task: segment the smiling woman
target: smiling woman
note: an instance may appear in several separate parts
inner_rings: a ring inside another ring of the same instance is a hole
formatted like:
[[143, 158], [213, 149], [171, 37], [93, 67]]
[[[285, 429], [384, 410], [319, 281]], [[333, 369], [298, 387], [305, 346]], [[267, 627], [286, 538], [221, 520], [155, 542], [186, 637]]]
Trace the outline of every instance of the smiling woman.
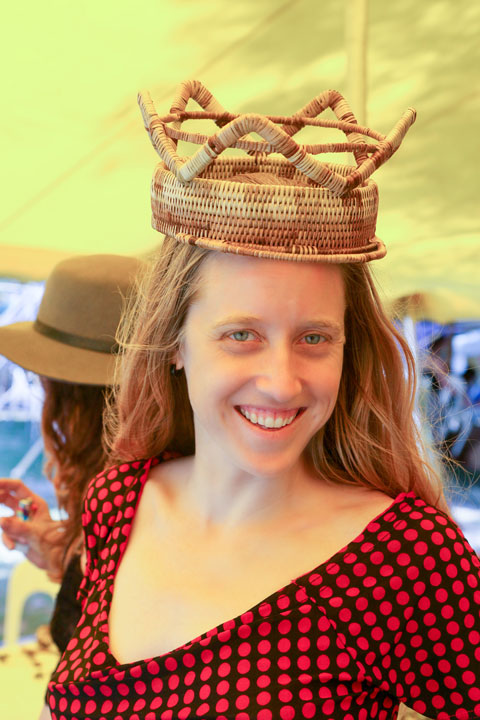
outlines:
[[[86, 572], [81, 589], [83, 616], [53, 676], [47, 696], [53, 720], [83, 716], [107, 720], [202, 717], [223, 720], [396, 719], [400, 702], [439, 720], [465, 720], [480, 714], [479, 560], [451, 518], [440, 481], [426, 463], [412, 415], [415, 374], [410, 350], [384, 312], [366, 263], [386, 253], [375, 233], [377, 191], [368, 175], [395, 151], [415, 115], [408, 111], [388, 138], [358, 126], [341, 94], [329, 90], [290, 118], [229, 115], [199, 82], [183, 83], [166, 119], [156, 117], [150, 100], [140, 97], [145, 123], [164, 163], [157, 168], [152, 187], [153, 225], [167, 235], [125, 318], [119, 339], [123, 352], [108, 421], [112, 466], [91, 481], [85, 503]], [[349, 141], [338, 146], [353, 151], [358, 165], [348, 169], [321, 162], [292, 139], [299, 126], [330, 106]], [[179, 159], [176, 146], [190, 95], [222, 126], [190, 160]], [[247, 149], [253, 156], [242, 161], [216, 157], [228, 144]], [[359, 142], [360, 132], [379, 141], [369, 149]], [[245, 136], [254, 129], [264, 138], [261, 144]], [[288, 159], [266, 159], [276, 149]]]
[[[384, 313], [367, 266], [359, 264], [294, 263], [210, 252], [166, 238], [138, 294], [138, 301], [124, 320], [123, 343], [130, 348], [123, 358], [122, 377], [126, 380], [109, 417], [114, 459], [132, 459], [157, 455], [165, 449], [191, 455], [197, 441], [192, 412], [198, 394], [204, 392], [214, 404], [212, 384], [220, 385], [227, 371], [236, 382], [249, 373], [261, 393], [271, 397], [268, 407], [249, 395], [231, 406], [250, 405], [273, 410], [291, 410], [284, 403], [282, 386], [275, 391], [275, 383], [297, 382], [299, 371], [311, 373], [318, 385], [326, 382], [325, 372], [336, 375], [328, 415], [310, 426], [303, 456], [324, 480], [376, 488], [392, 497], [401, 491], [415, 490], [428, 502], [448, 511], [440, 481], [427, 465], [412, 419], [414, 377], [413, 362], [408, 346]], [[174, 361], [180, 367], [193, 356], [198, 363], [195, 371], [172, 375], [169, 369]], [[208, 439], [208, 446], [225, 436], [218, 428]], [[317, 406], [313, 406], [303, 420], [312, 422]], [[203, 421], [211, 427], [216, 416], [213, 412]], [[313, 334], [323, 341], [311, 344], [306, 341]], [[229, 427], [236, 440], [238, 428]]]
[[[258, 476], [291, 471], [299, 462], [303, 450], [311, 438], [327, 422], [335, 404], [342, 370], [344, 298], [342, 278], [339, 269], [333, 266], [307, 264], [297, 267], [291, 264], [243, 256], [212, 254], [201, 266], [198, 294], [187, 315], [176, 364], [184, 369], [194, 419], [196, 452], [204, 456], [218, 446], [242, 471]], [[321, 317], [322, 311], [330, 328], [339, 327], [335, 338], [321, 326], [308, 325], [310, 315]], [[227, 324], [223, 319], [226, 314], [232, 318]], [[323, 342], [307, 343], [307, 338]], [[274, 429], [277, 419], [281, 425]]]

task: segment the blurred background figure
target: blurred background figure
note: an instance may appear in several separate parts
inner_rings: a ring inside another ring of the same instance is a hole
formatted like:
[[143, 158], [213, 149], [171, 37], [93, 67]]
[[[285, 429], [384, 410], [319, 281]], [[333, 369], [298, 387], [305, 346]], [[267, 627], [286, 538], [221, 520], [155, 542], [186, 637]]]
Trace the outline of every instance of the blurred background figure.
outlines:
[[[106, 390], [113, 381], [116, 349], [115, 334], [125, 299], [130, 293], [135, 275], [141, 264], [137, 259], [114, 255], [75, 256], [58, 264], [49, 276], [35, 322], [14, 323], [0, 328], [0, 352], [22, 367], [39, 374], [44, 392], [41, 426], [46, 456], [45, 473], [54, 486], [59, 508], [64, 511], [64, 519], [52, 520], [47, 502], [17, 478], [0, 478], [0, 502], [14, 511], [14, 515], [0, 519], [4, 544], [10, 549], [21, 548], [30, 561], [47, 572], [50, 578], [61, 583], [51, 624], [51, 634], [60, 651], [64, 649], [78, 620], [79, 612], [76, 596], [82, 574], [80, 558], [83, 545], [81, 519], [84, 491], [89, 480], [105, 467], [105, 455], [102, 443], [103, 416]], [[31, 516], [23, 519], [19, 516], [26, 506]]]
[[430, 427], [433, 444], [445, 457], [454, 460], [455, 464], [449, 466], [449, 471], [464, 479], [470, 475], [474, 484], [480, 472], [480, 404], [480, 385], [478, 381], [477, 358], [469, 353], [475, 350], [474, 342], [477, 333], [459, 332], [452, 334], [447, 327], [441, 335], [428, 345], [422, 364], [422, 392], [424, 411]]

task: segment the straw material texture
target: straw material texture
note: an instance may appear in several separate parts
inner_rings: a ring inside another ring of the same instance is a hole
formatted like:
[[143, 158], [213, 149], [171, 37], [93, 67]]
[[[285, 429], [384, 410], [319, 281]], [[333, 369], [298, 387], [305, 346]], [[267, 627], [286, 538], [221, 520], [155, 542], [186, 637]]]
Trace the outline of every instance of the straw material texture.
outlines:
[[[169, 115], [159, 118], [148, 93], [139, 94], [139, 101], [145, 125], [153, 145], [163, 161], [155, 170], [151, 189], [152, 227], [181, 241], [210, 249], [280, 259], [332, 262], [364, 262], [385, 256], [385, 246], [375, 235], [379, 191], [369, 175], [396, 152], [415, 117], [415, 111], [409, 108], [387, 136], [359, 125], [343, 96], [336, 91], [325, 91], [292, 116], [236, 115], [227, 112], [198, 80], [180, 84]], [[347, 142], [310, 145], [300, 145], [291, 137], [306, 125], [335, 128], [345, 133]], [[220, 129], [210, 136], [183, 131], [181, 125], [186, 119], [213, 119]], [[348, 152], [352, 152], [357, 166], [334, 164], [320, 161], [314, 156], [324, 152]], [[239, 175], [272, 174], [278, 178], [278, 184], [258, 184], [235, 178]], [[193, 156], [185, 158], [176, 153], [178, 140], [195, 143], [201, 146]], [[219, 156], [229, 148], [241, 148], [249, 154], [244, 158]], [[186, 112], [189, 99], [196, 100], [204, 111]], [[317, 118], [328, 107], [337, 115], [335, 120]], [[247, 134], [254, 131], [261, 136], [261, 141], [252, 140]], [[375, 144], [366, 141], [365, 137], [376, 140]]]

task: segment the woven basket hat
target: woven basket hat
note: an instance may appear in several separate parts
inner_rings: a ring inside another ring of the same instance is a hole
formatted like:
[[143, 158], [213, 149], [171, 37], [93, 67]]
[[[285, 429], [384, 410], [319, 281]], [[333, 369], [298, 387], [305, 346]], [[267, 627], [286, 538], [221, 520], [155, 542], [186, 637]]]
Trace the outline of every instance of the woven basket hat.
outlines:
[[[386, 136], [368, 128], [359, 126], [347, 102], [338, 91], [328, 90], [316, 97], [291, 117], [228, 113], [200, 82], [194, 80], [182, 83], [177, 90], [169, 114], [159, 118], [148, 92], [140, 93], [138, 99], [145, 125], [153, 145], [163, 161], [156, 167], [151, 186], [152, 224], [155, 229], [178, 240], [210, 249], [276, 259], [331, 262], [364, 262], [383, 257], [387, 251], [375, 233], [378, 204], [377, 186], [370, 178], [371, 173], [395, 153], [415, 118], [415, 111], [410, 107]], [[340, 129], [347, 137], [345, 142], [301, 146], [292, 137], [306, 125]], [[211, 136], [185, 132], [181, 127], [185, 120], [212, 119], [220, 129]], [[315, 156], [325, 152], [332, 153], [352, 152], [356, 164], [352, 166], [322, 162]], [[280, 184], [255, 184], [235, 177], [246, 173], [272, 173], [278, 176]], [[177, 155], [178, 139], [200, 145], [193, 156], [187, 158]], [[245, 158], [220, 156], [228, 147], [246, 150]], [[196, 100], [202, 111], [186, 111], [189, 99]], [[318, 117], [328, 107], [335, 113], [335, 119], [322, 119]], [[258, 142], [247, 136], [254, 131], [264, 139]]]
[[20, 322], [0, 327], [0, 353], [17, 364], [40, 375], [56, 380], [89, 385], [112, 385], [114, 377], [116, 345], [115, 336], [125, 298], [132, 292], [135, 275], [144, 263], [134, 258], [107, 254], [101, 255], [77, 256], [65, 260], [56, 265], [48, 278], [36, 320], [32, 322]]

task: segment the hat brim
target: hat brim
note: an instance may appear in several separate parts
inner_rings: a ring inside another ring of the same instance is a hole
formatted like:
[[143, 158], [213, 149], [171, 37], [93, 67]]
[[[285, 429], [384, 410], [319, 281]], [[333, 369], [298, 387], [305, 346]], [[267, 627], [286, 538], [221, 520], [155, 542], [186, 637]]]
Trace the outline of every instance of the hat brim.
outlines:
[[338, 248], [335, 252], [321, 253], [309, 246], [297, 245], [292, 248], [279, 246], [275, 247], [269, 246], [267, 250], [265, 245], [216, 240], [211, 238], [197, 237], [190, 234], [176, 232], [173, 226], [167, 226], [163, 223], [156, 223], [154, 218], [152, 224], [154, 228], [184, 244], [195, 245], [206, 249], [235, 254], [248, 255], [263, 258], [299, 262], [320, 262], [336, 264], [345, 263], [363, 263], [382, 258], [387, 254], [385, 244], [375, 235], [368, 244], [355, 249], [354, 253], [351, 248], [342, 253]]
[[33, 322], [21, 322], [0, 327], [0, 353], [25, 369], [55, 380], [88, 385], [112, 385], [114, 380], [115, 356], [110, 353], [105, 353], [73, 347], [45, 336], [36, 331], [33, 326]]

